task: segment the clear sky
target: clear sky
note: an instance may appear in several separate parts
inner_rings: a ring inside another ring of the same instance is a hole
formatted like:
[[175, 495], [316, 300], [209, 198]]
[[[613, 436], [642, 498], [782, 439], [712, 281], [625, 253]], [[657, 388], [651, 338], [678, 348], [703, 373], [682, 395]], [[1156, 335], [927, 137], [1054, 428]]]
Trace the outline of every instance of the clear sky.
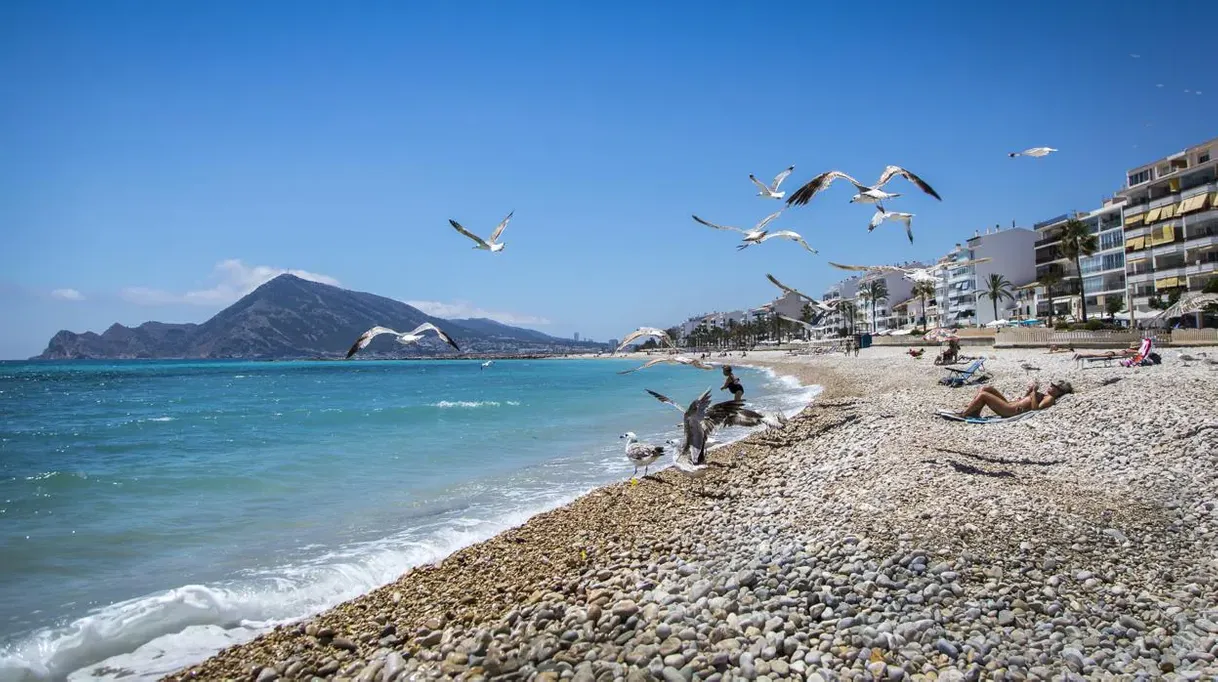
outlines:
[[[1206, 29], [1218, 20], [1218, 2], [1177, 2], [1160, 9], [1142, 2], [899, 3], [513, 2], [13, 2], [0, 6], [0, 359], [36, 355], [58, 329], [102, 331], [113, 322], [201, 321], [280, 269], [295, 269], [353, 288], [409, 301], [442, 316], [488, 315], [563, 336], [619, 337], [640, 324], [667, 326], [697, 313], [759, 305], [776, 294], [765, 273], [812, 293], [841, 278], [827, 260], [865, 264], [936, 258], [979, 228], [1030, 224], [1072, 209], [1089, 210], [1122, 185], [1125, 170], [1218, 135], [1212, 45]], [[747, 227], [781, 204], [756, 197], [748, 172], [767, 179], [794, 162], [788, 190], [833, 167], [872, 181], [887, 163], [902, 164], [927, 179], [944, 198], [940, 204], [898, 179], [887, 189], [907, 194], [888, 208], [916, 213], [914, 245], [891, 223], [868, 235], [869, 207], [849, 204], [850, 185], [837, 185], [772, 225], [801, 232], [821, 254], [778, 240], [737, 253], [737, 236], [695, 225], [689, 214]], [[447, 225], [450, 217], [485, 235], [509, 210], [516, 210], [499, 255], [478, 251]], [[1058, 147], [1050, 157], [1009, 159], [1005, 153], [1033, 146]]]

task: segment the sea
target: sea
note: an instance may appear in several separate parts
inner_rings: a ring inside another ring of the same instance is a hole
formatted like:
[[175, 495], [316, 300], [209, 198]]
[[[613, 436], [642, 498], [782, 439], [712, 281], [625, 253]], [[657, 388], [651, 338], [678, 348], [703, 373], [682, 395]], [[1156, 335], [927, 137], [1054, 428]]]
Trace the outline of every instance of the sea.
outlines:
[[[721, 373], [665, 365], [622, 376], [616, 372], [639, 364], [627, 359], [501, 360], [486, 368], [474, 360], [310, 362], [138, 361], [0, 362], [0, 679], [151, 679], [180, 669], [280, 624], [304, 618], [394, 580], [411, 567], [437, 560], [633, 472], [619, 436], [630, 430], [651, 443], [679, 437], [679, 413], [644, 393], [647, 387], [686, 404], [707, 388], [724, 400]], [[819, 389], [767, 371], [736, 367], [753, 407], [793, 415], [813, 400]], [[747, 430], [730, 428], [716, 435], [723, 443], [744, 436]]]

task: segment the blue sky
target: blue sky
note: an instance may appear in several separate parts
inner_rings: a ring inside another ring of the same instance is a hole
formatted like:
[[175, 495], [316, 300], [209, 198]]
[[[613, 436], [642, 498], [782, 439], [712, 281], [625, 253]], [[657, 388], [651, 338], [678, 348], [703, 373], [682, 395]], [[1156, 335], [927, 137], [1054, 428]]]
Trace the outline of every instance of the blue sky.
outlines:
[[[1187, 22], [1172, 39], [1146, 33], [1147, 4], [1127, 2], [1019, 3], [880, 3], [867, 13], [848, 3], [793, 3], [327, 2], [39, 2], [0, 3], [0, 317], [0, 359], [33, 356], [58, 329], [101, 331], [113, 322], [202, 321], [278, 269], [294, 269], [449, 315], [488, 314], [564, 336], [618, 337], [640, 324], [668, 325], [696, 313], [758, 305], [776, 294], [764, 273], [814, 293], [841, 277], [826, 261], [874, 263], [937, 257], [979, 228], [1031, 223], [1073, 209], [1089, 209], [1120, 187], [1126, 169], [1218, 135], [1211, 104], [1218, 96], [1209, 41], [1185, 27], [1213, 25], [1218, 4], [1175, 2], [1165, 21]], [[945, 199], [939, 203], [897, 180], [906, 195], [888, 208], [916, 213], [914, 245], [892, 223], [868, 235], [869, 208], [849, 204], [850, 187], [836, 185], [808, 206], [789, 210], [773, 227], [799, 230], [821, 254], [778, 240], [737, 253], [735, 236], [693, 224], [691, 212], [720, 223], [750, 225], [780, 204], [756, 197], [747, 173], [767, 178], [794, 162], [788, 190], [833, 167], [872, 180], [887, 163], [903, 164], [930, 182]], [[446, 224], [449, 217], [486, 234], [509, 210], [516, 210], [500, 255], [476, 251]], [[1044, 159], [1008, 159], [1006, 152], [1044, 144], [1062, 150]]]

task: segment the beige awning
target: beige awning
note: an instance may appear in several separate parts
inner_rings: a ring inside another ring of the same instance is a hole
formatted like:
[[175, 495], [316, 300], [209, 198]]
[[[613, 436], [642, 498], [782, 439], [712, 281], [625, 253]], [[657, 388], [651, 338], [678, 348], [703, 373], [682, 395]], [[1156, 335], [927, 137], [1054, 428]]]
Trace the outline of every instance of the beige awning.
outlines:
[[1163, 212], [1163, 208], [1153, 208], [1146, 212], [1146, 224], [1148, 225], [1159, 219], [1159, 217]]
[[[1126, 227], [1132, 226], [1143, 222], [1145, 215], [1144, 213], [1139, 213], [1139, 214], [1126, 217], [1124, 223]], [[1218, 193], [1214, 194], [1218, 195]]]
[[1126, 240], [1126, 249], [1139, 250], [1144, 249], [1145, 237], [1137, 237]]
[[1180, 213], [1189, 213], [1206, 208], [1210, 201], [1210, 195], [1204, 193], [1189, 198], [1182, 202]]
[[1155, 286], [1156, 290], [1166, 289], [1175, 287], [1181, 284], [1181, 277], [1167, 277], [1155, 281]]

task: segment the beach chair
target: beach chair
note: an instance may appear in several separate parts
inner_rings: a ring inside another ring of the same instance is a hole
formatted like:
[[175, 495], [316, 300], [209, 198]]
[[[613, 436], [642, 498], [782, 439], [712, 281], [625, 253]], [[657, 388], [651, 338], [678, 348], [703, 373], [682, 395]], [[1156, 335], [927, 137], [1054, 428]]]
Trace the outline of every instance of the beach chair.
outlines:
[[979, 358], [974, 360], [963, 369], [958, 369], [950, 367], [944, 367], [950, 373], [939, 381], [941, 384], [952, 387], [958, 387], [973, 383], [979, 383], [989, 377], [981, 371], [984, 365], [984, 358]]
[[1139, 366], [1145, 363], [1153, 347], [1153, 340], [1149, 337], [1143, 338], [1136, 355], [1132, 358], [1121, 360], [1121, 364], [1126, 367]]
[[[1141, 365], [1153, 347], [1153, 341], [1148, 337], [1142, 339], [1138, 351], [1132, 356], [1112, 352], [1092, 357], [1075, 357], [1080, 366], [1085, 367], [1097, 362], [1102, 363], [1106, 366], [1110, 366], [1112, 362], [1118, 361], [1125, 367]], [[1121, 353], [1130, 352], [1126, 350]]]

